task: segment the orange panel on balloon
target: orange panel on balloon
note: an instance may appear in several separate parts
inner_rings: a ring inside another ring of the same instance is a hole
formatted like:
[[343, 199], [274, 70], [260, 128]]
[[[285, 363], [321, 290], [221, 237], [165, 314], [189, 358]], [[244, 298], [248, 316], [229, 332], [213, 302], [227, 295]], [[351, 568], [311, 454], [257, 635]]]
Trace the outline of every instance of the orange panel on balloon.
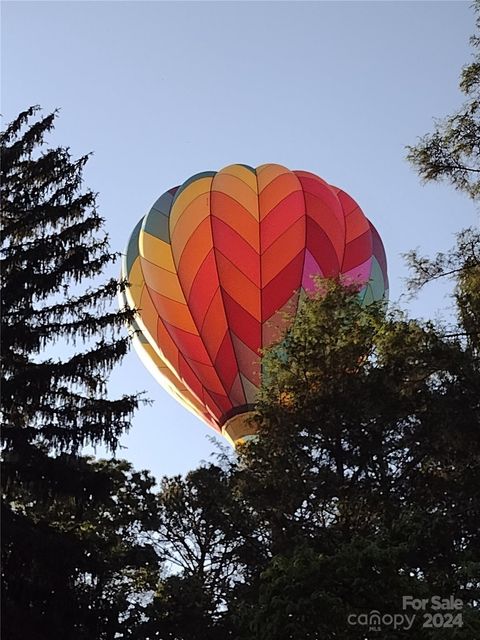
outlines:
[[161, 318], [157, 318], [157, 325], [155, 334], [156, 336], [158, 346], [161, 350], [165, 360], [172, 366], [174, 370], [178, 370], [178, 361], [179, 351], [177, 346], [168, 332]]
[[278, 176], [273, 180], [264, 186], [259, 181], [259, 187], [260, 191], [259, 200], [260, 219], [261, 221], [276, 207], [287, 197], [297, 192], [301, 192], [301, 185], [297, 177], [292, 173], [284, 174]]
[[286, 267], [271, 280], [262, 290], [262, 321], [267, 320], [290, 299], [294, 292], [299, 289], [302, 269], [304, 262], [304, 252], [303, 248], [289, 263]]
[[221, 287], [229, 296], [237, 300], [245, 309], [249, 313], [259, 321], [261, 317], [260, 300], [260, 290], [257, 284], [253, 282], [236, 266], [225, 256], [217, 250], [215, 252]]
[[223, 303], [225, 307], [226, 315], [229, 329], [240, 337], [242, 341], [246, 343], [252, 350], [256, 352], [262, 347], [261, 336], [261, 323], [247, 312], [244, 307], [232, 298], [224, 291], [222, 297]]
[[[288, 266], [291, 261], [304, 249], [305, 243], [305, 217], [298, 220], [273, 243], [262, 255], [262, 287], [264, 287], [275, 277]], [[300, 287], [301, 277], [301, 267], [299, 267], [296, 288]]]
[[144, 278], [149, 284], [149, 288], [153, 290], [157, 293], [180, 303], [184, 303], [185, 299], [184, 294], [180, 285], [177, 273], [166, 270], [142, 258], [141, 263]]
[[300, 191], [295, 191], [279, 202], [268, 214], [261, 222], [261, 248], [263, 252], [281, 235], [289, 229], [300, 218], [305, 216], [305, 201], [304, 194]]
[[196, 327], [191, 316], [190, 310], [185, 303], [180, 303], [164, 296], [149, 288], [149, 293], [159, 316], [166, 322], [185, 331], [192, 333], [196, 333]]
[[169, 334], [174, 342], [178, 347], [180, 351], [185, 357], [208, 365], [211, 364], [211, 360], [208, 355], [204, 344], [199, 335], [184, 331], [170, 324], [164, 319], [164, 324]]
[[211, 195], [211, 214], [214, 218], [218, 218], [230, 226], [241, 235], [242, 238], [252, 246], [255, 251], [259, 252], [259, 240], [260, 234], [258, 222], [258, 210], [251, 212], [228, 195], [218, 192], [213, 191]]
[[172, 251], [177, 262], [179, 260], [187, 242], [191, 239], [193, 232], [210, 216], [210, 200], [209, 193], [198, 198], [188, 205], [185, 210], [180, 213], [176, 226], [171, 232]]
[[217, 354], [228, 328], [226, 320], [221, 290], [218, 289], [215, 294], [205, 316], [204, 322], [201, 328], [202, 338], [212, 360], [216, 358]]
[[[219, 171], [215, 174], [214, 179], [216, 179], [222, 175], [227, 175], [236, 177], [240, 179], [248, 185], [253, 191], [257, 192], [257, 179], [256, 172], [253, 168], [246, 165], [238, 164], [232, 164], [225, 167]], [[212, 186], [212, 191], [214, 188]]]
[[249, 243], [245, 241], [241, 235], [230, 226], [219, 219], [212, 217], [213, 244], [217, 250], [225, 256], [253, 282], [260, 287], [260, 256]]
[[215, 294], [219, 289], [218, 278], [216, 268], [216, 262], [214, 253], [214, 249], [212, 249], [200, 267], [196, 274], [190, 290], [188, 302], [189, 307], [197, 327], [201, 327], [204, 323], [207, 311], [211, 304]]
[[258, 189], [259, 194], [269, 185], [275, 180], [281, 176], [290, 174], [295, 175], [291, 172], [285, 167], [281, 165], [277, 164], [266, 164], [259, 166], [256, 170]]
[[209, 392], [221, 395], [226, 395], [226, 391], [222, 383], [219, 379], [216, 371], [212, 365], [194, 361], [187, 358], [186, 359], [192, 370], [195, 373], [202, 384]]
[[216, 355], [214, 365], [227, 391], [229, 391], [238, 372], [238, 368], [235, 353], [233, 347], [230, 333], [226, 332]]
[[200, 176], [197, 180], [189, 181], [178, 189], [173, 200], [169, 217], [169, 222], [171, 234], [177, 231], [177, 227], [184, 213], [188, 211], [188, 216], [196, 218], [197, 213], [203, 209], [208, 208], [212, 179], [211, 177]]
[[257, 190], [252, 188], [245, 182], [239, 178], [220, 172], [215, 177], [212, 184], [212, 192], [217, 192], [226, 194], [229, 198], [234, 200], [248, 211], [254, 218], [258, 219], [258, 201]]
[[140, 300], [139, 311], [141, 315], [141, 319], [142, 323], [150, 334], [154, 336], [156, 335], [156, 330], [158, 318], [158, 311], [155, 306], [149, 292], [146, 286], [143, 289]]
[[182, 354], [179, 354], [178, 367], [178, 371], [179, 377], [191, 390], [202, 402], [204, 398], [205, 390], [197, 376], [193, 371], [185, 358]]
[[[178, 277], [184, 292], [185, 298], [189, 298], [191, 287], [196, 276], [203, 263], [213, 248], [210, 218], [207, 218], [199, 225], [186, 244], [180, 259], [177, 261], [177, 256], [174, 251], [178, 272]], [[218, 279], [215, 273], [215, 279]]]

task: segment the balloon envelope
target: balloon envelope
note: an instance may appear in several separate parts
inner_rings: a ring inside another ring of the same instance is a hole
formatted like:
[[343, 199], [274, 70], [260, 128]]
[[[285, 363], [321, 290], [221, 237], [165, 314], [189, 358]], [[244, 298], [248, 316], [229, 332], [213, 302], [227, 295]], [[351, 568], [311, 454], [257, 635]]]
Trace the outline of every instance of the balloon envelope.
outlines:
[[365, 305], [386, 298], [388, 291], [386, 257], [380, 237], [355, 201], [347, 194], [311, 173], [291, 170], [276, 164], [266, 164], [255, 169], [237, 163], [216, 172], [199, 173], [163, 194], [133, 230], [122, 266], [123, 276], [130, 282], [122, 301], [137, 312], [133, 328], [135, 346], [146, 365], [166, 390], [210, 426], [233, 442], [247, 435], [253, 428], [232, 418], [253, 408], [261, 377], [259, 351], [278, 339], [286, 328], [285, 311], [294, 316], [302, 292], [311, 293], [314, 289], [313, 276], [332, 277], [340, 275], [361, 285], [360, 298]]

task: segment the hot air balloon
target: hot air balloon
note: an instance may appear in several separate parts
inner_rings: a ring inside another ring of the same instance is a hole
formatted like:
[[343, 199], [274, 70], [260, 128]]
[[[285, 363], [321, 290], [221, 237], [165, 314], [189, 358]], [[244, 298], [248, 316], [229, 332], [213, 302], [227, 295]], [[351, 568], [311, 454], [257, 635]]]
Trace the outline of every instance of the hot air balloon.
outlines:
[[339, 276], [359, 283], [362, 303], [367, 304], [387, 298], [388, 285], [385, 252], [379, 235], [355, 201], [346, 193], [311, 173], [291, 170], [277, 164], [265, 164], [255, 169], [240, 163], [220, 169], [197, 174], [162, 194], [133, 230], [122, 266], [123, 277], [130, 282], [122, 302], [137, 311], [132, 328], [135, 346], [143, 361], [165, 389], [196, 415], [234, 444], [252, 435], [255, 427], [245, 418], [252, 409], [261, 380], [261, 367], [259, 351], [278, 339], [285, 328], [285, 311], [295, 314], [300, 297], [315, 290], [312, 276], [332, 277]]

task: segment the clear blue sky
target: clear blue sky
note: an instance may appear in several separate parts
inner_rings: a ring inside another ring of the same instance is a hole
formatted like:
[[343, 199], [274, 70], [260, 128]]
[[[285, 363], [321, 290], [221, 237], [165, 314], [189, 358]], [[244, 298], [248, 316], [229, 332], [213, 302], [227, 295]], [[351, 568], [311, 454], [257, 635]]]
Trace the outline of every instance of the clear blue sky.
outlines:
[[[161, 193], [199, 171], [216, 170], [235, 161], [255, 166], [269, 161], [311, 171], [351, 193], [382, 234], [389, 261], [392, 300], [398, 301], [407, 272], [400, 254], [418, 245], [428, 253], [450, 247], [454, 232], [476, 221], [473, 205], [446, 185], [422, 186], [405, 159], [405, 146], [432, 129], [433, 120], [459, 108], [462, 97], [457, 87], [460, 68], [472, 58], [468, 39], [474, 29], [473, 13], [468, 2], [2, 2], [2, 112], [7, 122], [28, 105], [41, 104], [46, 111], [62, 107], [51, 144], [69, 145], [74, 155], [95, 151], [86, 171], [86, 184], [100, 194], [98, 202], [115, 250], [122, 250], [134, 225]], [[150, 468], [156, 476], [185, 472], [214, 450], [206, 435], [213, 433], [159, 388], [132, 351], [112, 378], [113, 393], [145, 389], [154, 404], [139, 411], [118, 455], [131, 460], [137, 468]], [[409, 307], [415, 315], [430, 316], [446, 304], [444, 290], [434, 286]]]

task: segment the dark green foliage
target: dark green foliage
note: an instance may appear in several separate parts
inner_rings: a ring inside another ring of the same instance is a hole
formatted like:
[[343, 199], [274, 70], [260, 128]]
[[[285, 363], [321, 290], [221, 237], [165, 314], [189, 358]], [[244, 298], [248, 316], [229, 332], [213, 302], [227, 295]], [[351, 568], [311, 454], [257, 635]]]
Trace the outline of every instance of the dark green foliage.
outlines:
[[[3, 412], [2, 423], [4, 440], [9, 448], [41, 442], [66, 450], [74, 450], [84, 444], [104, 442], [114, 448], [120, 434], [129, 426], [129, 420], [138, 403], [137, 396], [125, 396], [117, 400], [108, 400], [105, 395], [106, 375], [127, 352], [128, 338], [115, 336], [115, 332], [126, 320], [126, 312], [113, 312], [108, 309], [119, 287], [118, 281], [111, 280], [94, 288], [86, 288], [84, 281], [99, 275], [115, 257], [108, 249], [108, 239], [102, 231], [103, 220], [96, 211], [95, 194], [88, 190], [82, 192], [82, 170], [89, 156], [74, 161], [66, 148], [43, 149], [44, 137], [53, 127], [55, 113], [29, 124], [38, 109], [32, 108], [18, 116], [1, 135], [2, 259], [2, 274]], [[69, 356], [45, 358], [45, 353], [60, 340], [72, 342], [89, 341]], [[75, 291], [80, 282], [83, 290]]]
[[103, 443], [114, 449], [140, 400], [135, 394], [112, 400], [105, 395], [108, 374], [128, 350], [128, 339], [117, 335], [127, 316], [111, 309], [120, 285], [115, 279], [90, 287], [85, 283], [100, 276], [113, 259], [95, 204], [95, 193], [82, 189], [82, 172], [88, 156], [73, 161], [67, 148], [44, 149], [44, 138], [54, 125], [55, 114], [36, 118], [38, 108], [31, 108], [18, 116], [1, 135], [2, 259], [1, 329], [2, 333], [2, 458], [3, 494], [2, 517], [3, 636], [7, 639], [113, 638], [119, 627], [119, 617], [133, 615], [129, 594], [145, 588], [145, 579], [156, 559], [137, 535], [153, 517], [149, 498], [152, 482], [121, 463], [93, 462], [78, 456], [78, 451], [85, 443]]
[[4, 576], [3, 602], [6, 612], [3, 621], [4, 637], [21, 640], [25, 638], [45, 639], [66, 637], [74, 639], [129, 637], [141, 619], [144, 608], [157, 583], [158, 559], [145, 534], [157, 526], [152, 489], [154, 482], [147, 473], [134, 473], [129, 464], [122, 461], [97, 461], [62, 454], [56, 458], [38, 456], [23, 461], [38, 484], [42, 477], [55, 479], [57, 485], [49, 496], [35, 497], [35, 487], [11, 482], [7, 485], [3, 514], [2, 569]]
[[244, 446], [237, 462], [222, 467], [208, 466], [180, 478], [164, 480], [158, 497], [160, 525], [154, 536], [160, 558], [178, 569], [160, 581], [140, 637], [191, 640], [222, 638], [293, 640], [336, 638], [365, 639], [368, 630], [348, 623], [349, 617], [377, 610], [384, 614], [402, 614], [402, 596], [423, 598], [456, 596], [463, 600], [464, 626], [454, 630], [422, 629], [420, 615], [410, 629], [383, 629], [382, 638], [470, 638], [478, 636], [480, 621], [476, 604], [480, 595], [480, 501], [477, 489], [480, 481], [480, 366], [460, 323], [456, 335], [445, 335], [443, 327], [411, 320], [398, 312], [387, 312], [382, 305], [361, 308], [356, 291], [334, 281], [324, 281], [316, 298], [305, 301], [297, 320], [281, 343], [265, 354], [265, 381], [258, 407], [259, 439]]
[[479, 596], [480, 524], [480, 362], [463, 337], [466, 331], [461, 323], [456, 336], [445, 336], [441, 327], [410, 320], [395, 312], [387, 313], [380, 307], [360, 308], [354, 292], [335, 282], [324, 282], [316, 299], [306, 300], [297, 320], [280, 345], [269, 352], [263, 362], [269, 374], [257, 408], [262, 437], [245, 447], [239, 481], [246, 499], [252, 504], [267, 529], [272, 562], [259, 570], [258, 595], [245, 604], [251, 637], [271, 638], [364, 637], [346, 625], [348, 613], [377, 609], [386, 613], [401, 611], [402, 595], [456, 595], [464, 600], [467, 618]]
[[454, 325], [449, 332], [452, 337], [462, 338], [471, 350], [480, 356], [480, 302], [478, 294], [480, 287], [480, 230], [473, 228], [468, 228], [457, 234], [456, 246], [446, 253], [440, 252], [432, 260], [419, 254], [419, 250], [413, 250], [405, 255], [411, 269], [411, 276], [407, 284], [411, 295], [416, 295], [422, 287], [439, 279], [449, 278], [455, 283], [454, 294], [456, 302], [457, 320], [461, 331]]
[[158, 555], [165, 567], [170, 567], [170, 575], [160, 582], [154, 598], [146, 613], [148, 620], [141, 629], [142, 637], [147, 638], [202, 640], [222, 640], [235, 636], [234, 626], [229, 613], [229, 605], [237, 581], [244, 580], [250, 567], [259, 565], [262, 546], [255, 528], [252, 513], [236, 493], [232, 468], [209, 465], [188, 473], [185, 477], [163, 478], [157, 498], [158, 528], [152, 536]]

